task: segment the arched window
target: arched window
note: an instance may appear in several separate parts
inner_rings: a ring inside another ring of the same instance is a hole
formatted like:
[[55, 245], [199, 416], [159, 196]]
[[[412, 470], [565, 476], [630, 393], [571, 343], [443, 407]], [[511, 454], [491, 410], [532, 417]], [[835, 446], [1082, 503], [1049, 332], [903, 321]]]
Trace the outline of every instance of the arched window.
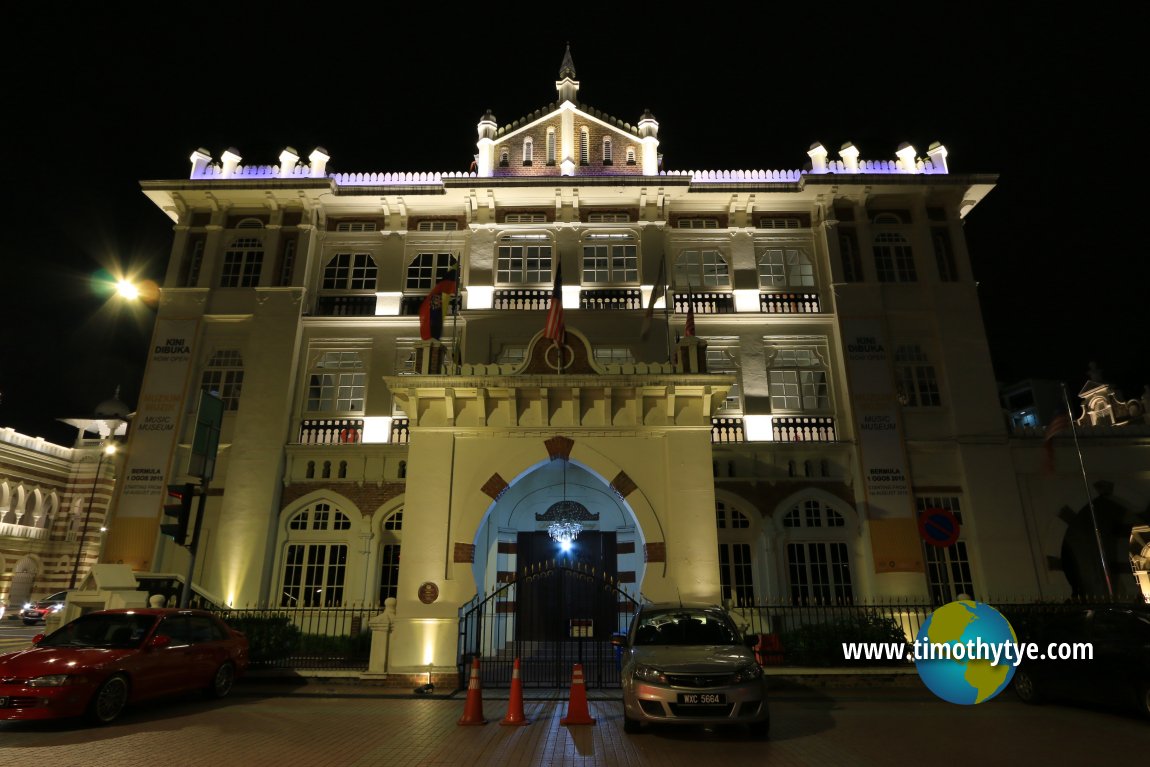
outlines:
[[581, 127], [579, 131], [579, 151], [580, 165], [586, 166], [590, 164], [589, 143], [590, 142], [589, 131], [588, 127]]
[[626, 150], [626, 163], [629, 165], [636, 165], [636, 151], [634, 147], [628, 146]]
[[523, 152], [522, 159], [523, 165], [528, 166], [532, 165], [533, 161], [533, 140], [530, 136], [524, 139], [523, 146]]
[[685, 250], [676, 257], [674, 285], [676, 289], [685, 291], [689, 286], [696, 290], [710, 288], [727, 288], [731, 286], [729, 266], [723, 254], [717, 250]]
[[848, 522], [844, 514], [817, 499], [803, 499], [788, 509], [782, 519], [789, 595], [792, 604], [853, 604], [853, 586], [850, 563]]
[[305, 475], [307, 479], [315, 479], [315, 461], [307, 461], [306, 475]]
[[322, 289], [327, 290], [375, 290], [377, 285], [377, 266], [371, 255], [367, 253], [338, 253], [325, 266]]
[[509, 164], [509, 149], [505, 146], [500, 149], [500, 163], [499, 163], [501, 167], [507, 167]]
[[406, 479], [407, 467], [407, 461], [400, 461], [398, 469], [398, 478], [402, 479]]
[[323, 464], [323, 469], [322, 478], [326, 479], [331, 477], [331, 462], [326, 460]]
[[603, 158], [603, 164], [608, 166], [613, 164], [613, 156], [612, 141], [610, 137], [604, 137], [603, 140], [602, 150]]
[[722, 601], [734, 607], [754, 605], [754, 569], [752, 559], [752, 528], [750, 519], [742, 512], [716, 500], [716, 523], [718, 530], [720, 588]]
[[351, 520], [347, 515], [327, 502], [316, 502], [292, 515], [287, 522], [279, 605], [287, 607], [333, 607], [343, 605], [349, 548], [342, 533], [351, 529]]
[[340, 461], [339, 465], [338, 474], [338, 478], [342, 479], [346, 479], [347, 475], [348, 464], [347, 461]]
[[405, 282], [405, 289], [409, 291], [430, 291], [439, 280], [446, 276], [448, 272], [454, 270], [458, 273], [459, 264], [454, 254], [450, 253], [429, 253], [418, 253], [408, 265]]
[[554, 128], [548, 128], [546, 135], [546, 161], [548, 165], [556, 165], [556, 133]]
[[403, 510], [401, 509], [389, 515], [384, 521], [381, 529], [380, 569], [378, 600], [381, 606], [387, 598], [393, 598], [397, 596], [398, 579], [399, 575]]

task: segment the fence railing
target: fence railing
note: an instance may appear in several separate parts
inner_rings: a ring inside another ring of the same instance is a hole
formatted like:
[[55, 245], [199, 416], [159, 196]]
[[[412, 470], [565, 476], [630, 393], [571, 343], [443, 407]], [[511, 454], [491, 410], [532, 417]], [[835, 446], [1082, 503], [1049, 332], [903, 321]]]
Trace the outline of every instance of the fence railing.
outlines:
[[259, 669], [278, 668], [368, 670], [372, 638], [369, 622], [372, 617], [384, 611], [382, 607], [366, 606], [327, 608], [224, 608], [217, 613], [233, 628], [244, 632], [248, 638], [251, 667]]

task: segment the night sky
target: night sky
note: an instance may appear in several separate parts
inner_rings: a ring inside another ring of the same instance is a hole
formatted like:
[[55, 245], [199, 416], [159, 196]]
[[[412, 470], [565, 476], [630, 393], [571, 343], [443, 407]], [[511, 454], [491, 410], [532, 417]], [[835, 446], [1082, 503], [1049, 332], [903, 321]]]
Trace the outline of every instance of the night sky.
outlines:
[[237, 148], [247, 164], [271, 165], [287, 145], [305, 157], [318, 145], [328, 150], [332, 172], [464, 171], [475, 152], [476, 122], [489, 107], [501, 126], [550, 103], [565, 44], [570, 42], [583, 103], [634, 124], [647, 107], [658, 120], [665, 169], [798, 169], [807, 165], [806, 148], [820, 140], [831, 152], [851, 140], [866, 159], [893, 159], [898, 144], [908, 140], [922, 155], [934, 140], [947, 145], [951, 173], [998, 173], [998, 185], [965, 221], [998, 380], [1053, 378], [1078, 391], [1091, 361], [1130, 398], [1150, 382], [1145, 303], [1150, 280], [1143, 238], [1134, 236], [1143, 215], [1140, 197], [1119, 188], [1147, 162], [1136, 107], [1144, 86], [1138, 72], [1118, 66], [1136, 25], [1115, 19], [1053, 18], [1042, 3], [1023, 4], [1004, 15], [969, 7], [928, 11], [922, 4], [761, 6], [763, 10], [713, 9], [724, 25], [665, 10], [689, 23], [644, 22], [649, 6], [629, 6], [611, 15], [538, 22], [508, 6], [489, 6], [483, 21], [380, 7], [325, 4], [285, 18], [284, 4], [205, 4], [182, 17], [117, 18], [120, 10], [30, 12], [16, 25], [33, 55], [5, 51], [6, 227], [0, 250], [3, 313], [0, 325], [0, 426], [69, 445], [76, 432], [55, 419], [85, 416], [120, 387], [123, 401], [135, 408], [153, 316], [146, 308], [124, 309], [98, 289], [102, 269], [160, 281], [171, 244], [171, 222], [140, 192], [140, 180], [187, 179], [191, 151]]

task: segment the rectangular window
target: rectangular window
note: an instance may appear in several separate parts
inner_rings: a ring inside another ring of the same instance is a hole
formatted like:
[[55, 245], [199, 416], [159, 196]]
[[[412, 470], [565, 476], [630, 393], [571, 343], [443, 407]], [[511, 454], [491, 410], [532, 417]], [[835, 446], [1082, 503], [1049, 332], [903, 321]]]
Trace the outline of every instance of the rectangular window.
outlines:
[[501, 284], [547, 284], [551, 282], [552, 268], [552, 246], [546, 235], [513, 235], [502, 239], [498, 250], [497, 271], [497, 282]]
[[718, 219], [714, 218], [679, 218], [676, 223], [676, 228], [691, 229], [718, 229]]
[[844, 282], [861, 282], [863, 278], [863, 268], [858, 246], [856, 233], [851, 229], [841, 231], [839, 236], [840, 254]]
[[262, 245], [256, 240], [253, 244], [239, 243], [234, 244], [232, 249], [225, 252], [221, 277], [221, 287], [229, 288], [258, 286], [263, 256]]
[[828, 377], [820, 356], [815, 348], [778, 349], [772, 360], [768, 378], [772, 413], [824, 411], [830, 409]]
[[204, 240], [200, 239], [192, 243], [192, 248], [188, 263], [188, 269], [184, 284], [185, 287], [196, 287], [198, 283], [203, 261], [206, 244]]
[[707, 367], [708, 373], [730, 375], [734, 377], [735, 382], [728, 391], [720, 408], [720, 414], [724, 416], [739, 415], [743, 413], [741, 393], [741, 377], [737, 357], [737, 340], [730, 338], [708, 338], [709, 343], [706, 351]]
[[958, 281], [958, 273], [954, 253], [950, 243], [949, 233], [945, 228], [935, 227], [931, 230], [933, 247], [940, 280], [945, 282]]
[[803, 542], [787, 544], [787, 563], [792, 604], [848, 604], [853, 602], [853, 595], [847, 545], [840, 542]]
[[376, 222], [360, 221], [345, 222], [337, 223], [336, 231], [348, 233], [365, 232], [372, 232], [377, 230], [377, 226]]
[[630, 214], [626, 213], [616, 213], [612, 212], [608, 213], [600, 212], [598, 213], [589, 213], [587, 217], [587, 223], [626, 223], [630, 221]]
[[280, 604], [286, 607], [337, 607], [342, 605], [347, 559], [347, 546], [343, 544], [290, 544], [286, 553], [283, 583]]
[[745, 543], [719, 543], [720, 584], [722, 600], [735, 608], [754, 605], [753, 571], [750, 545]]
[[975, 594], [971, 565], [966, 543], [961, 536], [962, 522], [960, 500], [957, 496], [918, 496], [915, 500], [917, 513], [921, 515], [931, 509], [944, 509], [954, 514], [960, 525], [960, 537], [953, 545], [944, 548], [923, 543], [932, 605], [946, 604], [964, 595], [969, 598]]
[[583, 283], [604, 285], [632, 283], [638, 283], [637, 248], [631, 241], [632, 237], [626, 236], [597, 238], [592, 234], [591, 240], [599, 240], [585, 244], [583, 250]]
[[397, 591], [401, 548], [399, 544], [385, 544], [381, 551], [381, 573], [378, 599], [381, 606], [387, 598], [397, 598]]
[[293, 278], [296, 254], [297, 240], [294, 238], [287, 240], [284, 244], [279, 279], [279, 286], [290, 286]]
[[458, 222], [451, 220], [445, 220], [441, 221], [420, 221], [417, 226], [417, 231], [424, 232], [431, 232], [454, 231], [458, 230]]
[[916, 281], [917, 277], [911, 247], [901, 235], [892, 233], [880, 233], [875, 237], [874, 254], [877, 275], [880, 282], [899, 283]]
[[897, 346], [894, 357], [897, 388], [900, 401], [904, 406], [915, 407], [928, 407], [941, 405], [939, 388], [934, 368], [926, 354], [918, 344], [906, 344]]
[[545, 214], [539, 213], [526, 213], [512, 214], [510, 213], [505, 216], [505, 223], [525, 224], [526, 223], [546, 223], [547, 219]]
[[362, 413], [364, 409], [366, 374], [362, 372], [363, 362], [358, 352], [350, 351], [344, 352], [330, 351], [323, 354], [315, 366], [316, 370], [309, 375], [307, 402], [307, 411], [315, 412]]

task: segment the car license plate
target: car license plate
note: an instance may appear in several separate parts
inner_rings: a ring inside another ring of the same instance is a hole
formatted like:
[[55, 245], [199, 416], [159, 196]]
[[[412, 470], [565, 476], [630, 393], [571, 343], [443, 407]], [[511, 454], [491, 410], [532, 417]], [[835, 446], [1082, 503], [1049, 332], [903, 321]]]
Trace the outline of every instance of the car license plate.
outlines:
[[680, 693], [678, 697], [678, 703], [685, 705], [716, 705], [725, 703], [725, 695], [720, 693]]

